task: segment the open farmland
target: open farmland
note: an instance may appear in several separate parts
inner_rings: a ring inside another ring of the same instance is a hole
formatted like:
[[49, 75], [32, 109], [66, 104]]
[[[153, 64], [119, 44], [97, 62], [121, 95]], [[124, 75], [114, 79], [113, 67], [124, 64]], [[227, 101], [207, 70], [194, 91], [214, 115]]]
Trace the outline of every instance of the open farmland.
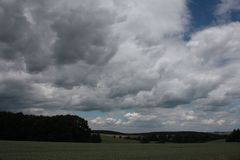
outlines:
[[173, 144], [169, 143], [165, 144], [144, 144], [134, 143], [130, 144], [118, 143], [120, 144], [112, 143], [93, 144], [75, 143], [69, 143], [39, 142], [5, 141], [0, 141], [0, 160], [81, 160], [147, 160], [212, 160], [240, 160], [240, 143], [234, 143], [216, 142], [196, 144]]

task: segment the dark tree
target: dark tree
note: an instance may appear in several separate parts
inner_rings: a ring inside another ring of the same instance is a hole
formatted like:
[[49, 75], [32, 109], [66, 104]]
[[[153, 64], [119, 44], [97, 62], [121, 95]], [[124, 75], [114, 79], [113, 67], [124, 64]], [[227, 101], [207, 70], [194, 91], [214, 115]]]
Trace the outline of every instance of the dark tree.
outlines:
[[53, 117], [47, 116], [41, 116], [25, 115], [21, 113], [0, 112], [0, 139], [9, 140], [20, 140], [43, 141], [54, 141], [77, 142], [91, 142], [91, 130], [88, 126], [87, 121], [77, 116], [67, 115], [51, 116]]
[[152, 141], [158, 141], [158, 138], [156, 134], [150, 134], [148, 137], [149, 140]]
[[91, 142], [94, 143], [101, 143], [102, 139], [101, 141], [101, 137], [100, 134], [95, 133], [91, 135]]
[[157, 143], [163, 143], [167, 142], [167, 136], [165, 135], [159, 135], [158, 138]]
[[240, 129], [237, 129], [233, 130], [233, 131], [228, 137], [227, 135], [226, 141], [229, 142], [240, 142]]
[[140, 143], [150, 143], [150, 141], [149, 136], [143, 136], [140, 141]]

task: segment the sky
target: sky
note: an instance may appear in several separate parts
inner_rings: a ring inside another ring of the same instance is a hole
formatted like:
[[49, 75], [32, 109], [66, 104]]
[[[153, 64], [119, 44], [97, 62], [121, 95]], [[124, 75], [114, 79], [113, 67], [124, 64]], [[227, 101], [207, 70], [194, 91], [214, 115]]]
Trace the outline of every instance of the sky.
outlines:
[[0, 0], [0, 111], [21, 112], [38, 115], [75, 114], [87, 119], [91, 128], [96, 129], [114, 130], [124, 132], [174, 131], [178, 130], [199, 131], [227, 131], [240, 127], [240, 0], [109, 0]]

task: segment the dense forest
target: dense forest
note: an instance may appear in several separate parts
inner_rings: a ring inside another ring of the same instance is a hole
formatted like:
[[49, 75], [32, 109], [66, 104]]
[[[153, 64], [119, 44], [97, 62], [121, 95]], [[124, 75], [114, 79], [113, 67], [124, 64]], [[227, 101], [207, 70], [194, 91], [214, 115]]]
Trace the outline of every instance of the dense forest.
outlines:
[[240, 129], [237, 129], [233, 130], [233, 131], [226, 139], [227, 142], [240, 142]]
[[68, 115], [50, 116], [45, 116], [25, 115], [22, 113], [0, 112], [0, 139], [5, 140], [18, 140], [41, 141], [50, 141], [73, 142], [101, 142], [99, 134], [92, 134], [87, 121], [77, 116]]

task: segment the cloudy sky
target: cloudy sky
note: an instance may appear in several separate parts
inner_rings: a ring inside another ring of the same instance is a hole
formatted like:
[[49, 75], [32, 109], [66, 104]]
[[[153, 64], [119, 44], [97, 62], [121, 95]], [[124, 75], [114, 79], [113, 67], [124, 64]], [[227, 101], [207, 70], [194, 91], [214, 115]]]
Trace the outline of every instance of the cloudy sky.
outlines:
[[100, 0], [0, 0], [0, 110], [5, 111], [21, 112], [40, 115], [73, 114], [86, 118], [93, 129], [108, 129], [126, 132], [188, 130], [203, 131], [227, 131], [240, 126], [240, 0]]

